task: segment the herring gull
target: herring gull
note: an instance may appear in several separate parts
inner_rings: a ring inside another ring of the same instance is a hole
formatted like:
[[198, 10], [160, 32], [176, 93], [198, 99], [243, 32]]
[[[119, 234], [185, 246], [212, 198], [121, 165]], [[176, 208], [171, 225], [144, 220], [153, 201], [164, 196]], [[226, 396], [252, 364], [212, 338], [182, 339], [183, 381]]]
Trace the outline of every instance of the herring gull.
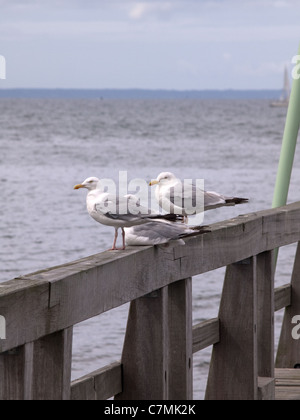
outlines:
[[[211, 191], [205, 191], [190, 183], [191, 184], [184, 183], [171, 172], [163, 172], [158, 175], [157, 179], [151, 181], [149, 185], [157, 185], [155, 192], [155, 196], [161, 208], [165, 210], [169, 213], [181, 214], [186, 217], [190, 215], [213, 209], [224, 206], [231, 206], [248, 202], [248, 198], [243, 198], [231, 196], [227, 196]], [[197, 199], [201, 203], [196, 203]]]
[[142, 225], [133, 226], [129, 228], [125, 228], [126, 234], [126, 244], [132, 246], [137, 246], [158, 245], [170, 243], [185, 245], [184, 239], [185, 237], [194, 236], [202, 233], [209, 232], [206, 226], [201, 226], [189, 227], [185, 224], [167, 221], [165, 220], [154, 220]]
[[[116, 250], [116, 243], [118, 235], [118, 228], [121, 228], [122, 234], [123, 245], [121, 249], [125, 249], [125, 232], [123, 228], [146, 223], [154, 219], [156, 220], [160, 219], [176, 221], [183, 217], [172, 214], [167, 214], [165, 215], [154, 213], [149, 209], [138, 205], [138, 199], [131, 195], [120, 197], [103, 191], [101, 181], [95, 177], [89, 177], [83, 182], [74, 186], [74, 189], [86, 188], [88, 191], [86, 199], [86, 203], [88, 212], [93, 219], [102, 224], [115, 227], [115, 234], [113, 244], [111, 250]], [[136, 212], [134, 209], [135, 202], [136, 204], [135, 208]]]

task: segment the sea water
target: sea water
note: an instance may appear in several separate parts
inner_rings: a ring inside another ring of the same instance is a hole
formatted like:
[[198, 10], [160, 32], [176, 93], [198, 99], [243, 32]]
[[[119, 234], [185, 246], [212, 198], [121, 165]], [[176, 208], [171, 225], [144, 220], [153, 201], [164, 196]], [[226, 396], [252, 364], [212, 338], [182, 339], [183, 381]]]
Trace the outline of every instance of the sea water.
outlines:
[[[87, 213], [85, 203], [86, 190], [73, 191], [73, 186], [90, 176], [118, 179], [119, 171], [126, 171], [129, 179], [140, 178], [150, 181], [162, 171], [173, 171], [179, 178], [205, 179], [205, 189], [248, 198], [250, 203], [239, 206], [213, 210], [205, 214], [204, 224], [208, 224], [251, 212], [271, 208], [272, 199], [286, 115], [286, 108], [270, 108], [268, 100], [234, 100], [158, 99], [112, 100], [88, 99], [0, 99], [0, 177], [1, 195], [0, 218], [0, 281], [6, 281], [17, 276], [71, 261], [108, 249], [112, 244], [115, 229], [97, 224]], [[76, 378], [120, 359], [129, 306], [128, 304], [74, 326], [72, 379]], [[225, 267], [193, 278], [193, 324], [217, 316]], [[194, 355], [194, 399], [201, 399], [204, 395], [211, 352], [211, 347]], [[290, 282], [295, 246], [291, 245], [280, 250], [276, 279], [276, 286]], [[297, 149], [288, 202], [299, 200], [299, 149]], [[276, 341], [280, 331], [281, 312], [276, 314]]]

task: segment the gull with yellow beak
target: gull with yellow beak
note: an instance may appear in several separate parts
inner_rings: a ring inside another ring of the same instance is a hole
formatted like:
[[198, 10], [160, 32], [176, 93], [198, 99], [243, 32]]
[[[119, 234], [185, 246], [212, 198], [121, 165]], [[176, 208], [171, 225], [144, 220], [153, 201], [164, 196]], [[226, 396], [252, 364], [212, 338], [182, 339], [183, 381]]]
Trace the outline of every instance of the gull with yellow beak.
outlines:
[[[224, 206], [231, 206], [248, 202], [248, 198], [233, 197], [227, 196], [211, 191], [203, 191], [193, 184], [184, 183], [171, 172], [163, 172], [158, 175], [157, 179], [151, 181], [149, 185], [157, 185], [155, 192], [155, 196], [161, 208], [170, 213], [180, 214], [186, 217], [190, 215]], [[202, 205], [197, 207], [196, 202], [200, 197]]]
[[115, 234], [113, 244], [111, 250], [117, 250], [116, 245], [118, 234], [118, 229], [121, 228], [122, 232], [122, 250], [125, 250], [125, 233], [124, 228], [147, 223], [148, 222], [154, 220], [168, 220], [173, 221], [180, 220], [181, 217], [173, 214], [168, 214], [164, 215], [158, 214], [153, 214], [149, 208], [134, 206], [134, 202], [138, 203], [138, 199], [131, 195], [120, 197], [116, 195], [104, 192], [101, 180], [95, 177], [89, 177], [83, 182], [74, 186], [74, 189], [79, 189], [84, 188], [88, 190], [86, 199], [87, 211], [92, 218], [103, 225], [113, 226], [115, 229]]

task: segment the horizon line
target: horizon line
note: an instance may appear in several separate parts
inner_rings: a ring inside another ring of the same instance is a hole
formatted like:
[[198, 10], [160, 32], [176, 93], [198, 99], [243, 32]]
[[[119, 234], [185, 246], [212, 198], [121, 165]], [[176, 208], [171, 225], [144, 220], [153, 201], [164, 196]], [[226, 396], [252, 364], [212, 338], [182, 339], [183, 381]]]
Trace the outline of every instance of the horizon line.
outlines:
[[0, 88], [0, 98], [5, 98], [54, 99], [96, 99], [100, 100], [109, 99], [182, 99], [235, 99], [264, 99], [273, 100], [278, 99], [282, 90], [278, 89], [195, 89], [186, 90], [166, 89], [130, 88]]
[[283, 89], [277, 88], [202, 88], [204, 89], [199, 88], [181, 89], [175, 88], [134, 88], [136, 87], [129, 88], [118, 88], [120, 87], [115, 88], [109, 87], [111, 88], [101, 88], [97, 87], [91, 88], [80, 87], [82, 88], [74, 87], [1, 87], [0, 85], [0, 90], [114, 90], [124, 90], [129, 91], [127, 90], [144, 91], [158, 91], [193, 92], [219, 91], [280, 91]]

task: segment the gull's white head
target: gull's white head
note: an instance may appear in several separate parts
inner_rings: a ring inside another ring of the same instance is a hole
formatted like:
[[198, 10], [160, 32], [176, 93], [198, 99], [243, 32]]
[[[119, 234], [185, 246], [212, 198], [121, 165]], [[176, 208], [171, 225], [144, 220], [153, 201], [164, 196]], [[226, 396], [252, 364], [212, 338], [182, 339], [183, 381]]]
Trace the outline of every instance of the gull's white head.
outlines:
[[96, 177], [90, 177], [88, 178], [80, 184], [75, 185], [74, 188], [75, 189], [85, 188], [91, 191], [92, 190], [99, 189], [101, 184], [100, 180]]
[[163, 172], [158, 175], [157, 179], [151, 181], [149, 185], [151, 186], [154, 185], [158, 184], [161, 185], [166, 185], [177, 180], [176, 176], [173, 173], [169, 172]]

